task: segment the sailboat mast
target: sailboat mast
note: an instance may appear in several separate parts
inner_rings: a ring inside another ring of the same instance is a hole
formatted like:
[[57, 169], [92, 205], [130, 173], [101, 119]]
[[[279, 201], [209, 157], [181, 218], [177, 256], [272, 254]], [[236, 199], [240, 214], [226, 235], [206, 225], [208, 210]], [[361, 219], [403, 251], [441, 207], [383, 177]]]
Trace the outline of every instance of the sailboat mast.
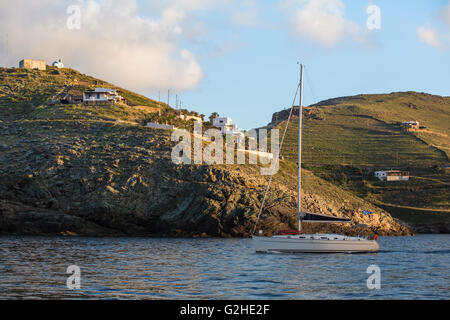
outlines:
[[300, 84], [299, 107], [299, 143], [298, 150], [298, 220], [297, 222], [298, 230], [300, 233], [302, 229], [301, 204], [301, 172], [302, 150], [302, 113], [303, 91], [303, 73], [304, 65], [300, 63]]

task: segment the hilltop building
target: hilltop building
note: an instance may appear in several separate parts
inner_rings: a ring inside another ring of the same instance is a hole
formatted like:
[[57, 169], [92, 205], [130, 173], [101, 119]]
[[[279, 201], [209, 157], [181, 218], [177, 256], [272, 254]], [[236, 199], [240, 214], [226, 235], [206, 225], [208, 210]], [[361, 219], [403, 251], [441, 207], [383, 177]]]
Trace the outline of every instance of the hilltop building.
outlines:
[[60, 68], [64, 68], [64, 64], [62, 63], [62, 59], [58, 59], [58, 60], [53, 62], [52, 65], [54, 67]]
[[419, 122], [417, 121], [404, 121], [403, 120], [402, 125], [406, 131], [412, 131], [419, 130], [420, 128]]
[[213, 121], [212, 125], [220, 129], [222, 134], [233, 133], [237, 132], [239, 131], [236, 125], [232, 123], [232, 119], [228, 117], [217, 117], [213, 119]]
[[120, 96], [115, 89], [103, 88], [95, 88], [95, 90], [90, 90], [83, 93], [83, 103], [88, 104], [105, 104], [114, 103], [114, 104], [122, 101], [123, 97]]
[[236, 140], [237, 143], [246, 141], [245, 140], [245, 134], [241, 131], [238, 129], [237, 125], [232, 123], [232, 119], [228, 117], [215, 117], [212, 124], [215, 127], [219, 128], [222, 134], [226, 134], [235, 136]]
[[377, 171], [374, 173], [375, 177], [382, 181], [408, 181], [410, 178], [410, 173], [405, 171], [391, 170], [387, 170], [389, 171]]
[[51, 100], [48, 103], [48, 105], [61, 104], [79, 104], [83, 103], [83, 96], [74, 95], [63, 92], [63, 93], [53, 96]]
[[46, 70], [46, 61], [44, 60], [22, 59], [19, 63], [19, 68], [31, 69]]

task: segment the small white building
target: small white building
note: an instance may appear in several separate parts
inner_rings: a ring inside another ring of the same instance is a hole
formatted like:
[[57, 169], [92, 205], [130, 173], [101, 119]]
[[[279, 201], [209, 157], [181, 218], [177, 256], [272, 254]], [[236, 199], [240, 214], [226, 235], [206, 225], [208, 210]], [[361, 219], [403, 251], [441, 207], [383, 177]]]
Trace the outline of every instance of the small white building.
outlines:
[[64, 64], [62, 63], [62, 59], [58, 59], [58, 60], [53, 62], [52, 65], [54, 67], [61, 68], [59, 69], [64, 68]]
[[418, 130], [420, 129], [420, 125], [418, 121], [404, 121], [403, 120], [402, 125], [406, 130], [407, 131], [413, 131]]
[[236, 125], [232, 123], [232, 119], [228, 117], [217, 117], [213, 119], [213, 126], [220, 128], [222, 134], [230, 133], [234, 133], [238, 131], [239, 131]]
[[380, 180], [383, 181], [408, 181], [410, 178], [410, 173], [405, 171], [393, 170], [390, 170], [386, 171], [375, 171], [374, 176]]
[[83, 102], [86, 103], [116, 103], [121, 101], [124, 99], [117, 92], [116, 90], [107, 88], [95, 88], [95, 90], [93, 90], [87, 91], [83, 93]]
[[403, 121], [402, 124], [404, 125], [419, 126], [419, 122], [417, 121]]
[[238, 129], [237, 125], [232, 123], [232, 119], [228, 117], [215, 117], [212, 124], [215, 127], [219, 128], [222, 134], [226, 134], [235, 136], [236, 140], [237, 143], [246, 141], [245, 140], [245, 134], [241, 131]]

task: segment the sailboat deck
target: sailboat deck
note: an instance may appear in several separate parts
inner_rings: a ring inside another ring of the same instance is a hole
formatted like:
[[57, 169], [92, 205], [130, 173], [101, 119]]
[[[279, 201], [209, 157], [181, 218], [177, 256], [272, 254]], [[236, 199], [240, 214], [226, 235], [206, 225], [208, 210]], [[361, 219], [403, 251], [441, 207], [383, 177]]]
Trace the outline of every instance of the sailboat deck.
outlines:
[[354, 237], [336, 234], [302, 234], [300, 235], [276, 235], [271, 238], [275, 238], [294, 239], [317, 240], [339, 240], [356, 241], [367, 240], [366, 238], [360, 237]]

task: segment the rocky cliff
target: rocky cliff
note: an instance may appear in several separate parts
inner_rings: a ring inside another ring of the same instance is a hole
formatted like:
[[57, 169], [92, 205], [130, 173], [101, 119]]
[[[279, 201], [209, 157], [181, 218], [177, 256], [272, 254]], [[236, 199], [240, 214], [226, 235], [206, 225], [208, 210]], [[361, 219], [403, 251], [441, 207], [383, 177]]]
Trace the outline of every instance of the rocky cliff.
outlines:
[[[222, 165], [208, 166], [174, 165], [170, 159], [171, 145], [169, 131], [151, 129], [130, 124], [104, 121], [52, 120], [36, 120], [4, 121], [0, 125], [0, 234], [54, 234], [98, 236], [114, 235], [153, 236], [159, 235], [178, 236], [248, 236], [254, 224], [268, 178], [259, 174], [259, 167], [252, 165]], [[324, 181], [305, 171], [303, 205], [308, 210], [353, 218], [353, 225], [306, 225], [306, 231], [336, 231], [352, 234], [366, 232], [353, 226], [366, 223], [370, 231], [382, 235], [409, 235], [411, 231], [395, 220], [386, 212]], [[292, 163], [282, 161], [280, 173], [276, 176], [258, 228], [270, 234], [279, 229], [294, 228], [296, 221], [296, 166]], [[373, 215], [363, 215], [362, 210], [372, 210]]]

